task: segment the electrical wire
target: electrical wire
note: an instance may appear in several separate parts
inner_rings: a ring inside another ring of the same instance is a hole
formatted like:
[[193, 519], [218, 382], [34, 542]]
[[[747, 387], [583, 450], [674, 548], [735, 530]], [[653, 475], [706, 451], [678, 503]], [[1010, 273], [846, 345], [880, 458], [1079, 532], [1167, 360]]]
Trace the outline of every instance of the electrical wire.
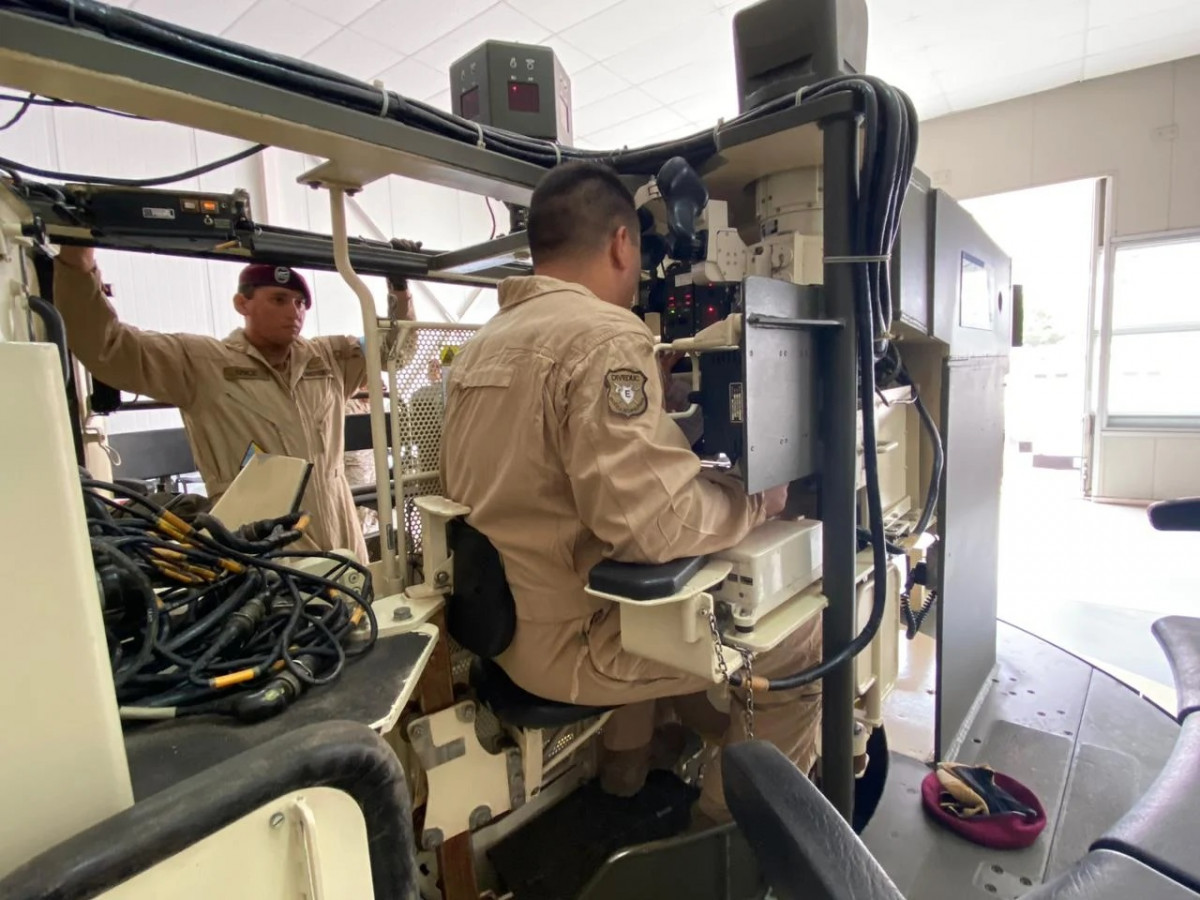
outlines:
[[138, 179], [132, 179], [59, 172], [26, 165], [0, 156], [0, 167], [26, 175], [52, 179], [60, 181], [137, 188], [146, 188], [166, 185], [206, 174], [258, 154], [268, 148], [266, 144], [255, 144], [233, 155], [172, 175]]
[[[254, 721], [279, 713], [306, 688], [328, 684], [340, 676], [349, 660], [371, 650], [379, 627], [370, 604], [374, 593], [369, 569], [331, 553], [286, 550], [302, 533], [307, 517], [300, 513], [246, 525], [233, 533], [201, 514], [191, 524], [134, 489], [93, 479], [82, 471], [81, 483], [97, 573], [102, 587], [105, 624], [122, 719], [142, 721], [202, 714], [224, 714]], [[324, 575], [300, 570], [293, 565], [300, 558], [328, 559], [331, 565]], [[358, 588], [347, 585], [345, 576], [353, 574]]]
[[30, 106], [80, 109], [98, 112], [111, 116], [145, 121], [145, 117], [95, 105], [40, 96], [32, 93], [24, 97], [10, 94], [0, 93], [0, 102], [18, 103]]
[[491, 232], [488, 240], [495, 239], [498, 226], [496, 216], [490, 198], [484, 197], [491, 221]]
[[21, 104], [17, 111], [4, 123], [0, 125], [0, 132], [8, 130], [17, 124], [26, 114], [34, 103], [35, 95], [31, 93], [23, 101], [18, 98], [12, 98]]

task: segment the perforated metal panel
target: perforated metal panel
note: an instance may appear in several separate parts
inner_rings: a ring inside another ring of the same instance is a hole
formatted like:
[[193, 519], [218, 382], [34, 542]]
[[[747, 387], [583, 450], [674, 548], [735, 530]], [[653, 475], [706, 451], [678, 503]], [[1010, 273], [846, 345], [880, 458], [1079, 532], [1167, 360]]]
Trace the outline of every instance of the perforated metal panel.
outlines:
[[[400, 432], [398, 445], [392, 448], [395, 477], [402, 490], [398, 490], [397, 506], [404, 530], [407, 559], [410, 565], [420, 566], [422, 549], [420, 515], [413, 502], [418, 496], [445, 495], [440, 470], [440, 448], [444, 402], [441, 359], [448, 352], [456, 352], [477, 331], [475, 327], [449, 324], [445, 326], [419, 325], [402, 342], [395, 379], [390, 378], [388, 387], [393, 409]], [[394, 436], [388, 433], [389, 444]]]

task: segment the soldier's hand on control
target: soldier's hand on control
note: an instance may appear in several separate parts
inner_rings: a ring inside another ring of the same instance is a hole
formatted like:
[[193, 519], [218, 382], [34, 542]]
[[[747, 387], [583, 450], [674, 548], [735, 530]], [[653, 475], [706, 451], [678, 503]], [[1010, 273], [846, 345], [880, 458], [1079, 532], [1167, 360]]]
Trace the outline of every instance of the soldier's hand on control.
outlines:
[[95, 267], [94, 247], [63, 245], [59, 249], [58, 259], [64, 264], [72, 268], [85, 272], [91, 272]]
[[[389, 288], [388, 317], [394, 320], [403, 320], [412, 321], [416, 319], [411, 296], [408, 292], [408, 285], [407, 278], [399, 275], [389, 275], [387, 279]], [[401, 251], [416, 252], [420, 250], [423, 242], [406, 239], [394, 238], [390, 242], [393, 248]]]
[[784, 484], [763, 492], [764, 506], [767, 518], [773, 518], [781, 514], [785, 509], [787, 504], [789, 485]]

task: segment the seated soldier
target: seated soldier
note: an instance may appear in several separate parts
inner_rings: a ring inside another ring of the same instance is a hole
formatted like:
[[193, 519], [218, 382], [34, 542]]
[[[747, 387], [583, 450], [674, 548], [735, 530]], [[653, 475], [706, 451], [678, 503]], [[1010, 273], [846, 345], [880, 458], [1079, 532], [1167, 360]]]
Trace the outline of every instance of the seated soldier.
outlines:
[[[629, 713], [605, 730], [609, 749], [628, 749], [649, 741], [653, 710], [646, 701], [677, 697], [681, 709], [702, 713], [711, 734], [715, 718], [726, 742], [745, 739], [743, 715], [721, 716], [704, 695], [711, 683], [623, 650], [618, 607], [584, 592], [590, 569], [605, 558], [634, 563], [658, 563], [726, 550], [786, 505], [786, 486], [750, 497], [736, 480], [704, 472], [680, 429], [664, 411], [663, 383], [651, 333], [630, 310], [640, 278], [640, 229], [632, 196], [612, 171], [594, 163], [569, 163], [547, 173], [533, 194], [527, 228], [535, 275], [503, 281], [499, 289], [500, 312], [460, 351], [449, 370], [442, 447], [443, 472], [447, 496], [470, 507], [469, 523], [489, 538], [500, 553], [515, 602], [518, 622], [513, 642], [497, 661], [518, 686], [547, 699], [596, 706], [622, 705]], [[774, 743], [806, 773], [814, 763], [819, 720], [819, 684], [793, 691], [756, 697], [756, 736]], [[820, 659], [820, 627], [815, 620], [755, 664], [755, 675], [787, 675]], [[700, 821], [727, 821], [718, 765], [709, 767], [698, 812]]]

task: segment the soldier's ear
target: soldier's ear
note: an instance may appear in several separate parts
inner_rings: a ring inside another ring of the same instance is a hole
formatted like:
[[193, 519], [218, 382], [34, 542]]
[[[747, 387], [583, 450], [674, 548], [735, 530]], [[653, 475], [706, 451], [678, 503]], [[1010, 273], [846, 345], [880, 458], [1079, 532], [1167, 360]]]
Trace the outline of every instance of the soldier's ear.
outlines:
[[236, 312], [244, 317], [248, 315], [248, 304], [250, 298], [239, 292], [234, 295], [233, 302]]
[[633, 263], [633, 255], [641, 255], [627, 227], [622, 225], [615, 230], [611, 237], [609, 250], [612, 261], [615, 267], [621, 270], [627, 270]]

